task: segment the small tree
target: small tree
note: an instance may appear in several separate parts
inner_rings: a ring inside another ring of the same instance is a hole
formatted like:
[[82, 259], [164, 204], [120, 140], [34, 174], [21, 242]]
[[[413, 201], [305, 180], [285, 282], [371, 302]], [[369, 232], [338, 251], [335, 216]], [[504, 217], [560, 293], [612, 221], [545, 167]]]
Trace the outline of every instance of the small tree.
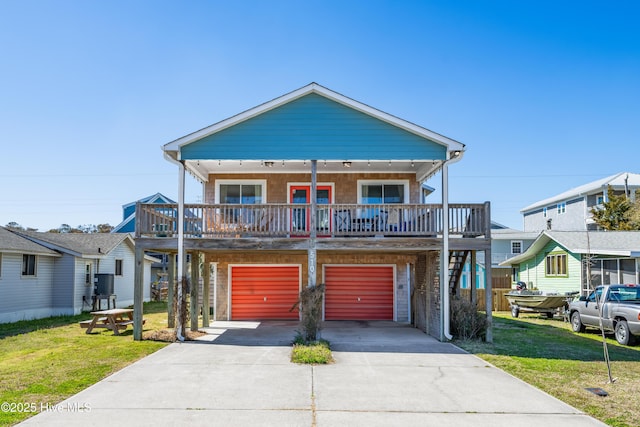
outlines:
[[634, 206], [625, 195], [615, 195], [610, 185], [607, 190], [608, 200], [604, 202], [602, 208], [595, 207], [591, 209], [591, 213], [596, 224], [606, 230], [630, 230], [634, 228], [630, 216], [633, 214]]

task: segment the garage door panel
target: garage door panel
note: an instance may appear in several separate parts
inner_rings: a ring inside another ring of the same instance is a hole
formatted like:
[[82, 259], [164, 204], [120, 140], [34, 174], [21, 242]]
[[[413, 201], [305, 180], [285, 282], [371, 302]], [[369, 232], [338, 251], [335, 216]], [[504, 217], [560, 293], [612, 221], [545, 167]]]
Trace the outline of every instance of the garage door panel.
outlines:
[[298, 300], [300, 283], [300, 273], [299, 266], [232, 266], [231, 271], [231, 319], [236, 320], [282, 319], [299, 319], [298, 310], [290, 310]]
[[394, 294], [394, 269], [390, 266], [325, 266], [325, 320], [393, 320]]

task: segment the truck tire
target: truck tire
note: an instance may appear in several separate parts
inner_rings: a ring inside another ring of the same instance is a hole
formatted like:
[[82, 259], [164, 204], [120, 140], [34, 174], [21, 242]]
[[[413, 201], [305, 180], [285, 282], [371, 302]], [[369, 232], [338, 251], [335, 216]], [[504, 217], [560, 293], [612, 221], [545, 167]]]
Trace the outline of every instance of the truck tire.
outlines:
[[615, 330], [615, 337], [617, 342], [622, 345], [631, 345], [635, 342], [635, 337], [630, 333], [627, 322], [624, 320], [620, 320], [616, 323]]
[[580, 314], [578, 311], [574, 311], [571, 315], [571, 322], [572, 330], [575, 332], [579, 332], [581, 333], [585, 331], [585, 327], [583, 323], [581, 321]]

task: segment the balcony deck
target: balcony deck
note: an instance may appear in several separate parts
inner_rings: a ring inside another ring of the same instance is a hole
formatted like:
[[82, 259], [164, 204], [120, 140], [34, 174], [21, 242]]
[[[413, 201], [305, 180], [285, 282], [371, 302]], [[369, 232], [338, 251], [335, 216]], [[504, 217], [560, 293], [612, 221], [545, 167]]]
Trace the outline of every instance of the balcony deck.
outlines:
[[[198, 243], [191, 242], [191, 246], [212, 249], [230, 246], [229, 239], [235, 240], [234, 247], [286, 247], [292, 249], [309, 247], [306, 242], [311, 235], [311, 206], [307, 204], [268, 204], [248, 205], [226, 204], [184, 204], [185, 215], [184, 234], [185, 239], [202, 242]], [[443, 210], [440, 204], [318, 204], [316, 211], [315, 226], [318, 248], [329, 248], [347, 243], [348, 246], [386, 242], [383, 246], [396, 245], [400, 247], [409, 247], [420, 244], [414, 239], [425, 240], [437, 244], [443, 237]], [[136, 216], [136, 238], [146, 241], [145, 246], [165, 247], [170, 246], [169, 242], [161, 243], [161, 239], [170, 240], [177, 237], [178, 204], [138, 204]], [[449, 234], [451, 238], [470, 238], [465, 240], [488, 240], [490, 236], [490, 203], [474, 204], [449, 204]]]

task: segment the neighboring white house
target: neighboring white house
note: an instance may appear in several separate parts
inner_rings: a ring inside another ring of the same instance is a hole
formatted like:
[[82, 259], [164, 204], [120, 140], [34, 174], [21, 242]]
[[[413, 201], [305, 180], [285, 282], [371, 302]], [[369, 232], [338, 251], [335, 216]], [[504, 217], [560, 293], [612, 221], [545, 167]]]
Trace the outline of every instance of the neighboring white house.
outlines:
[[[114, 290], [117, 308], [133, 305], [134, 275], [135, 268], [134, 241], [128, 234], [41, 233], [37, 232], [11, 231], [0, 227], [1, 236], [0, 253], [0, 322], [9, 322], [67, 314], [79, 314], [82, 310], [91, 310], [95, 275], [105, 273], [114, 275]], [[145, 257], [144, 276], [144, 301], [150, 300], [151, 265], [153, 258]]]
[[534, 203], [522, 209], [524, 232], [540, 232], [544, 230], [576, 231], [587, 230], [596, 230], [597, 226], [593, 221], [591, 212], [592, 208], [600, 205], [607, 200], [607, 190], [610, 185], [615, 194], [628, 194], [631, 200], [635, 200], [635, 193], [640, 187], [640, 174], [622, 172], [569, 190], [552, 197]]

